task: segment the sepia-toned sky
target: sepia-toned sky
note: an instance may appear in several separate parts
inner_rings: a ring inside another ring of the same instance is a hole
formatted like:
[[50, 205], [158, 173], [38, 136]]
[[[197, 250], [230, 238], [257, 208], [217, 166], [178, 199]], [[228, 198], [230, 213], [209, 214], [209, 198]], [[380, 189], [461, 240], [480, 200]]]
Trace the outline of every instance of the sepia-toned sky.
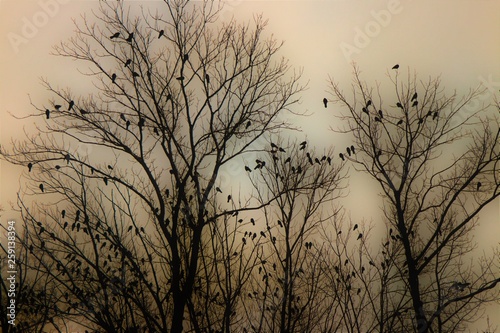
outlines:
[[[281, 54], [289, 59], [292, 66], [303, 71], [303, 82], [308, 84], [308, 89], [302, 95], [302, 103], [296, 107], [298, 111], [306, 111], [312, 115], [300, 121], [303, 131], [300, 136], [307, 137], [314, 146], [323, 147], [339, 144], [342, 148], [349, 138], [334, 135], [330, 128], [336, 128], [335, 107], [324, 109], [320, 100], [328, 96], [328, 78], [332, 78], [348, 91], [352, 76], [352, 62], [356, 63], [362, 71], [363, 78], [375, 85], [375, 81], [389, 83], [387, 75], [393, 65], [399, 63], [402, 71], [417, 72], [421, 79], [440, 75], [447, 92], [463, 92], [482, 84], [488, 89], [480, 98], [486, 103], [500, 97], [500, 0], [412, 0], [278, 1], [252, 1], [230, 0], [223, 13], [223, 19], [235, 18], [242, 21], [249, 21], [254, 14], [261, 14], [270, 21], [266, 32], [285, 42]], [[79, 19], [81, 14], [97, 7], [99, 1], [49, 0], [0, 0], [0, 143], [7, 146], [11, 138], [23, 138], [23, 128], [30, 132], [33, 120], [23, 121], [13, 119], [11, 114], [21, 117], [34, 111], [29, 98], [37, 105], [43, 104], [49, 97], [40, 85], [40, 77], [48, 78], [56, 86], [62, 87], [78, 85], [80, 79], [75, 62], [50, 55], [52, 46], [70, 37], [74, 29], [72, 19]], [[380, 220], [380, 200], [373, 184], [351, 171], [350, 193], [345, 202], [353, 219]], [[5, 211], [1, 220], [16, 216], [10, 209], [10, 204], [15, 201], [23, 170], [0, 161], [0, 205]], [[490, 247], [500, 242], [500, 199], [481, 215], [481, 224], [475, 235], [477, 241]], [[139, 2], [145, 6], [159, 6], [160, 0]], [[490, 318], [500, 323], [500, 319]]]

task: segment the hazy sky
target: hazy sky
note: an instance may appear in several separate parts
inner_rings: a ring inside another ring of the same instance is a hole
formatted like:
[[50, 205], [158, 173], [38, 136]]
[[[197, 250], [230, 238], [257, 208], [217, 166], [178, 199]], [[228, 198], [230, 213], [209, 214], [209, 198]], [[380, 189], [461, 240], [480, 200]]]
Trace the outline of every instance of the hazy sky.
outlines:
[[[313, 115], [301, 122], [304, 133], [313, 144], [326, 146], [332, 143], [331, 126], [335, 127], [334, 108], [324, 109], [320, 101], [327, 95], [327, 80], [330, 75], [348, 90], [351, 81], [352, 61], [358, 65], [367, 81], [388, 82], [387, 71], [398, 62], [405, 73], [409, 65], [424, 80], [430, 76], [441, 75], [443, 84], [448, 89], [462, 91], [482, 83], [489, 89], [482, 97], [486, 101], [491, 101], [494, 93], [499, 97], [500, 81], [500, 0], [444, 0], [424, 1], [392, 0], [298, 1], [229, 1], [223, 18], [235, 17], [247, 22], [253, 13], [262, 13], [269, 21], [267, 32], [285, 41], [282, 54], [290, 59], [291, 65], [303, 70], [303, 77], [309, 88], [302, 96], [301, 110], [306, 110]], [[28, 94], [36, 104], [45, 103], [48, 96], [41, 86], [38, 78], [46, 77], [57, 86], [64, 87], [77, 84], [79, 79], [74, 62], [49, 55], [52, 45], [71, 36], [74, 29], [72, 19], [98, 6], [98, 1], [42, 0], [0, 0], [0, 138], [2, 145], [8, 143], [11, 137], [22, 137], [23, 126], [29, 126], [32, 121], [22, 122], [12, 119], [9, 113], [21, 116], [33, 112]], [[14, 201], [22, 170], [0, 162], [0, 205], [8, 211], [4, 217], [8, 218], [9, 202]], [[500, 231], [500, 199], [483, 214], [482, 226], [476, 236], [490, 244], [498, 243]], [[378, 210], [379, 200], [375, 192], [372, 200], [366, 200], [367, 211], [356, 209], [354, 217], [371, 219], [371, 214], [381, 214]], [[362, 178], [351, 176], [351, 202], [361, 193], [367, 193]], [[140, 1], [145, 5], [159, 5], [157, 1]]]

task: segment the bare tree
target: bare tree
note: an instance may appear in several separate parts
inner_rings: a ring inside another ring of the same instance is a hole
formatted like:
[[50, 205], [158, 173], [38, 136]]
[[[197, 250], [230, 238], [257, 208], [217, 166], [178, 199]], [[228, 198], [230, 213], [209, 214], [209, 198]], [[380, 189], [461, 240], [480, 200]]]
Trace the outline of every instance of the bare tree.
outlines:
[[[55, 48], [55, 54], [90, 64], [89, 75], [97, 90], [86, 95], [77, 87], [56, 90], [46, 79], [44, 85], [52, 95], [49, 106], [35, 106], [37, 112], [31, 116], [40, 120], [36, 133], [29, 135], [26, 142], [14, 143], [11, 150], [1, 149], [1, 156], [12, 163], [27, 166], [29, 182], [21, 204], [23, 218], [30, 233], [24, 245], [32, 248], [39, 272], [54, 280], [60, 316], [80, 321], [89, 328], [107, 332], [160, 331], [165, 332], [200, 331], [229, 327], [241, 285], [249, 274], [243, 272], [229, 294], [224, 294], [224, 314], [197, 315], [201, 308], [211, 310], [220, 300], [211, 294], [232, 289], [233, 284], [217, 285], [223, 281], [213, 278], [228, 273], [216, 270], [207, 260], [225, 260], [237, 243], [228, 243], [240, 226], [227, 230], [222, 226], [240, 211], [258, 209], [267, 203], [236, 204], [228, 210], [220, 207], [227, 190], [221, 187], [220, 172], [225, 166], [248, 151], [263, 149], [254, 145], [261, 136], [290, 127], [279, 116], [297, 102], [297, 95], [303, 88], [297, 83], [300, 75], [291, 72], [286, 60], [276, 59], [281, 43], [262, 37], [266, 22], [257, 16], [252, 24], [240, 25], [233, 21], [214, 27], [219, 9], [214, 2], [194, 3], [178, 0], [164, 2], [161, 14], [142, 11], [142, 17], [132, 17], [128, 6], [120, 2], [112, 4], [101, 2], [94, 18], [84, 17], [74, 37]], [[252, 265], [252, 251], [238, 263]], [[203, 290], [209, 302], [204, 304], [196, 299]], [[36, 208], [26, 209], [31, 195]]]
[[[401, 244], [393, 254], [394, 270], [400, 274], [403, 291], [389, 290], [388, 297], [407, 298], [407, 304], [413, 315], [413, 321], [408, 316], [404, 321], [404, 331], [433, 332], [448, 332], [462, 330], [468, 322], [477, 319], [481, 306], [489, 301], [498, 300], [500, 276], [494, 257], [485, 257], [474, 265], [462, 259], [475, 248], [470, 235], [477, 222], [479, 213], [500, 195], [499, 166], [500, 160], [499, 131], [499, 117], [486, 107], [471, 113], [466, 112], [468, 104], [482, 92], [478, 89], [473, 90], [460, 99], [455, 92], [450, 96], [445, 95], [438, 79], [431, 79], [426, 82], [418, 81], [415, 75], [402, 79], [398, 69], [393, 69], [389, 75], [394, 88], [390, 103], [384, 102], [380, 88], [372, 89], [361, 79], [359, 70], [355, 69], [351, 96], [346, 95], [332, 79], [330, 86], [334, 101], [343, 105], [348, 111], [340, 116], [347, 126], [339, 131], [353, 134], [357, 153], [346, 158], [369, 175], [379, 184], [384, 200], [384, 218], [390, 231], [391, 241]], [[397, 316], [404, 316], [399, 309]]]

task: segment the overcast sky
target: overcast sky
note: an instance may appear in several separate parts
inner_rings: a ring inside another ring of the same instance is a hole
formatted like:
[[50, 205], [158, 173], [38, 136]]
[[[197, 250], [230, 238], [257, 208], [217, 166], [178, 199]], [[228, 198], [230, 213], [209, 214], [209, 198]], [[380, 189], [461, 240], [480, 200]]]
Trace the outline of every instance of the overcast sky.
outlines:
[[[302, 103], [299, 107], [313, 115], [301, 122], [305, 135], [316, 145], [330, 145], [332, 133], [329, 129], [336, 121], [332, 114], [322, 108], [321, 99], [327, 95], [327, 80], [331, 76], [348, 90], [351, 79], [351, 63], [355, 62], [363, 73], [363, 78], [370, 82], [387, 82], [387, 72], [397, 62], [405, 72], [409, 68], [425, 80], [430, 76], [441, 75], [444, 86], [449, 90], [464, 91], [483, 83], [489, 89], [480, 98], [490, 102], [500, 89], [500, 0], [434, 0], [306, 1], [292, 1], [229, 1], [223, 18], [235, 17], [240, 20], [248, 21], [252, 14], [262, 13], [269, 21], [267, 32], [285, 41], [282, 54], [290, 59], [291, 65], [304, 71], [303, 77], [309, 88], [302, 96]], [[73, 31], [72, 19], [97, 7], [97, 1], [39, 0], [0, 0], [0, 74], [0, 138], [2, 145], [7, 144], [11, 137], [22, 137], [23, 126], [30, 124], [12, 119], [9, 113], [21, 116], [34, 111], [30, 104], [28, 93], [36, 104], [48, 97], [40, 84], [39, 77], [45, 77], [61, 87], [78, 83], [78, 75], [72, 62], [49, 55], [53, 45], [71, 36]], [[14, 201], [22, 170], [0, 162], [0, 205], [9, 211], [9, 202]], [[483, 214], [482, 226], [476, 236], [490, 244], [498, 243], [500, 231], [500, 199]], [[367, 211], [356, 209], [355, 217], [371, 219], [373, 214], [380, 214], [376, 193], [372, 205], [366, 200]], [[351, 201], [355, 200], [357, 193], [364, 193], [364, 179], [351, 176]], [[160, 1], [140, 1], [146, 6], [157, 6]]]

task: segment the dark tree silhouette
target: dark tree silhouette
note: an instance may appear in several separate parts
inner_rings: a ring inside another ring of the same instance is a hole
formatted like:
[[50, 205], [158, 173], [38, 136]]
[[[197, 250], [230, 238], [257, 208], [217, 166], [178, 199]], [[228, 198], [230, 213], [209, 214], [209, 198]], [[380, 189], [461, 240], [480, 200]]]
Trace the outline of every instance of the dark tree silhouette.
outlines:
[[[382, 91], [373, 91], [361, 80], [359, 72], [356, 68], [354, 72], [356, 98], [351, 99], [342, 92], [338, 84], [331, 81], [332, 100], [343, 105], [348, 111], [339, 116], [347, 123], [347, 128], [340, 131], [352, 134], [358, 149], [354, 163], [376, 181], [384, 198], [385, 209], [384, 218], [390, 229], [390, 243], [397, 243], [398, 250], [392, 253], [393, 269], [399, 274], [401, 281], [398, 287], [387, 291], [389, 297], [400, 301], [405, 307], [404, 312], [397, 310], [398, 320], [402, 320], [403, 330], [423, 332], [447, 332], [462, 329], [467, 322], [477, 319], [480, 307], [486, 302], [499, 299], [500, 272], [494, 262], [494, 257], [485, 257], [476, 265], [468, 265], [461, 260], [462, 256], [472, 251], [474, 244], [469, 235], [478, 222], [479, 213], [500, 195], [499, 167], [500, 163], [499, 117], [486, 107], [463, 117], [464, 107], [480, 94], [481, 90], [472, 90], [461, 99], [455, 94], [447, 96], [443, 93], [438, 78], [418, 83], [417, 78], [408, 76], [407, 80], [402, 80], [397, 71], [390, 75], [395, 90], [396, 108], [393, 101], [386, 102], [381, 99]], [[376, 122], [365, 116], [358, 105], [366, 105], [366, 100], [373, 100], [384, 112], [384, 122]], [[418, 108], [409, 108], [413, 98], [419, 101]], [[380, 320], [387, 322], [392, 319], [384, 316]], [[426, 115], [437, 115], [432, 121]], [[455, 147], [455, 155], [450, 147]]]
[[[145, 10], [140, 17], [132, 18], [126, 5], [121, 2], [112, 3], [102, 2], [93, 19], [84, 18], [73, 38], [55, 48], [57, 55], [85, 62], [97, 88], [96, 92], [78, 92], [78, 86], [65, 90], [54, 89], [46, 80], [45, 85], [55, 98], [72, 106], [66, 110], [56, 106], [57, 114], [38, 127], [38, 132], [8, 151], [2, 146], [1, 155], [10, 162], [25, 165], [29, 162], [37, 165], [26, 190], [26, 196], [35, 195], [36, 209], [27, 209], [25, 196], [21, 203], [24, 220], [30, 233], [23, 246], [34, 246], [36, 269], [44, 276], [57, 282], [53, 292], [58, 298], [59, 317], [76, 320], [91, 329], [108, 332], [165, 332], [229, 330], [238, 318], [233, 313], [241, 296], [238, 289], [251, 271], [250, 267], [237, 277], [229, 274], [238, 266], [252, 265], [253, 249], [243, 256], [233, 254], [240, 245], [239, 223], [233, 229], [225, 224], [242, 211], [256, 210], [269, 203], [230, 200], [231, 208], [219, 192], [230, 193], [221, 183], [220, 170], [250, 150], [264, 150], [255, 143], [262, 137], [290, 126], [278, 116], [298, 102], [297, 95], [302, 89], [298, 82], [299, 74], [291, 72], [286, 60], [276, 57], [282, 43], [261, 36], [267, 23], [259, 16], [250, 24], [240, 25], [232, 21], [216, 27], [215, 22], [220, 9], [214, 2], [195, 3], [179, 0], [164, 2], [164, 14], [151, 14]], [[76, 148], [92, 146], [94, 153], [88, 156]], [[43, 197], [33, 188], [33, 184], [45, 184]], [[70, 112], [70, 108], [89, 111], [85, 114]], [[35, 106], [39, 112], [32, 116], [37, 117], [46, 110]], [[158, 39], [159, 26], [164, 38]]]

